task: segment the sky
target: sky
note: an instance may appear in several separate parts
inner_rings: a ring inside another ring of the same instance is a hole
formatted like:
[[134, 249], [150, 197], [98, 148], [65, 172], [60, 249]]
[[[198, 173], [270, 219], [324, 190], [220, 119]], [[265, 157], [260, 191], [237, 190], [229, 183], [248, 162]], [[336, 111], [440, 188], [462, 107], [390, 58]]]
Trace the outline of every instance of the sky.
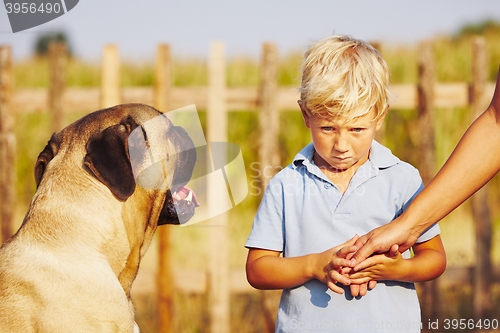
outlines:
[[261, 44], [268, 41], [276, 43], [281, 53], [298, 50], [303, 51], [311, 41], [320, 39], [335, 33], [346, 34], [369, 41], [378, 41], [409, 44], [433, 37], [437, 34], [452, 34], [465, 24], [476, 23], [486, 19], [500, 20], [500, 3], [496, 0], [423, 0], [415, 1], [393, 0], [354, 0], [350, 1], [322, 0], [254, 0], [248, 1], [222, 0], [80, 0], [76, 7], [62, 16], [44, 24], [18, 33], [12, 33], [5, 7], [0, 5], [0, 45], [10, 44], [15, 59], [28, 57], [32, 52], [35, 40], [39, 34], [62, 30], [67, 33], [74, 54], [82, 59], [93, 60], [101, 59], [103, 45], [110, 43], [118, 45], [122, 58], [133, 60], [153, 59], [156, 46], [160, 43], [169, 43], [174, 55], [207, 57], [211, 41], [224, 41], [227, 55], [240, 55], [257, 56], [260, 52]]

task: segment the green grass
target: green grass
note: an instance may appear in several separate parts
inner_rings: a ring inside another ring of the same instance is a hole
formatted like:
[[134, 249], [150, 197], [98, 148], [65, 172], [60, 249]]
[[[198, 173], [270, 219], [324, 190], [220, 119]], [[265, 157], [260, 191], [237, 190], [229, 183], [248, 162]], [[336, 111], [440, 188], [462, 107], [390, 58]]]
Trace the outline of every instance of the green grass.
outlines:
[[[445, 36], [437, 37], [432, 41], [438, 82], [470, 82], [470, 77], [472, 59], [471, 50], [471, 36], [467, 35], [460, 38]], [[417, 62], [419, 45], [393, 44], [380, 43], [380, 49], [391, 70], [391, 83], [417, 83]], [[204, 86], [208, 83], [207, 60], [201, 57], [179, 57], [173, 56], [173, 78], [175, 86]], [[17, 88], [46, 87], [49, 81], [48, 60], [44, 56], [18, 62], [14, 61], [15, 84]], [[259, 81], [259, 59], [241, 56], [227, 58], [227, 75], [226, 82], [229, 87], [248, 86], [256, 86]], [[100, 82], [100, 63], [84, 63], [76, 57], [67, 58], [66, 82], [68, 86], [78, 86], [82, 87], [99, 86]], [[121, 86], [150, 86], [154, 84], [154, 58], [147, 61], [139, 62], [121, 61]], [[302, 56], [301, 52], [297, 51], [279, 55], [278, 84], [285, 86], [299, 86], [299, 68]], [[484, 35], [489, 56], [489, 79], [494, 80], [496, 76], [500, 62], [500, 32], [488, 31]]]
[[[14, 61], [14, 80], [16, 88], [35, 88], [48, 87], [50, 78], [48, 68], [49, 64], [47, 57], [35, 57], [35, 58], [18, 62]], [[201, 86], [207, 85], [208, 79], [207, 60], [199, 57], [178, 58], [174, 56], [173, 67], [173, 84], [178, 87]], [[227, 73], [226, 84], [230, 87], [256, 86], [259, 82], [259, 60], [240, 56], [228, 59], [226, 66]], [[70, 87], [95, 87], [100, 85], [101, 75], [100, 63], [84, 63], [77, 58], [73, 57], [66, 60], [66, 84]], [[154, 82], [154, 59], [150, 61], [137, 63], [125, 62], [120, 63], [120, 79], [122, 87], [139, 86], [152, 86]], [[292, 53], [281, 58], [278, 73], [278, 81], [280, 85], [291, 85], [298, 86], [298, 67], [300, 63], [300, 54]]]

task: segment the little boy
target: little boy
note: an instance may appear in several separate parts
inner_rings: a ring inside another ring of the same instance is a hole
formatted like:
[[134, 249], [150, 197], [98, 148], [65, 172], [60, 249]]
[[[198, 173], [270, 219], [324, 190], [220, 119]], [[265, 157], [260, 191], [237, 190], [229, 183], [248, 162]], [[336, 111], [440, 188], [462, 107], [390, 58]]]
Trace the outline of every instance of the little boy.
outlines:
[[[432, 226], [419, 239], [413, 249], [414, 255], [393, 251], [368, 258], [363, 270], [353, 273], [349, 270], [356, 262], [348, 259], [357, 249], [353, 246], [359, 234], [363, 234], [392, 220], [400, 214], [422, 188], [422, 182], [417, 169], [393, 156], [391, 151], [374, 140], [376, 131], [381, 127], [388, 107], [388, 90], [389, 70], [380, 53], [367, 43], [347, 36], [333, 36], [313, 44], [306, 53], [302, 65], [301, 96], [298, 102], [305, 122], [312, 135], [312, 142], [298, 153], [291, 164], [276, 175], [269, 183], [256, 216], [251, 233], [245, 245], [249, 250], [246, 267], [248, 282], [257, 289], [283, 289], [276, 325], [276, 332], [420, 332], [421, 321], [419, 304], [413, 283], [437, 278], [445, 270], [446, 260], [437, 225]], [[369, 282], [373, 289], [366, 293], [366, 287], [358, 290]]]

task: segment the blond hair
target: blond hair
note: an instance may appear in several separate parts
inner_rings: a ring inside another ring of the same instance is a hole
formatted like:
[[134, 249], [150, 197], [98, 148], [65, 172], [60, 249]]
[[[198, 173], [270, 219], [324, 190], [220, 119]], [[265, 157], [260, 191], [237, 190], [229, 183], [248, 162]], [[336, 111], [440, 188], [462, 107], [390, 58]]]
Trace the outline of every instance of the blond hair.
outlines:
[[388, 106], [389, 93], [388, 89], [389, 75], [389, 69], [381, 54], [367, 42], [343, 35], [334, 35], [312, 44], [306, 52], [301, 67], [302, 74], [300, 92], [301, 104], [305, 112], [309, 114], [320, 114], [326, 116], [344, 116], [349, 120], [366, 114], [375, 108], [377, 116], [376, 120], [384, 114]]

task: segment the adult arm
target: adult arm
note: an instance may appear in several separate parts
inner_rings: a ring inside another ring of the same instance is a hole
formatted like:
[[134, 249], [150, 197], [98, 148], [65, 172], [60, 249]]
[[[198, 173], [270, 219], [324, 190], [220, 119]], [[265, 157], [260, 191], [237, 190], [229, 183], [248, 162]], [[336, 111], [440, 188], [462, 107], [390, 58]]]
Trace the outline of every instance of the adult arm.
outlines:
[[[472, 123], [443, 167], [426, 187], [414, 200], [402, 215], [390, 223], [373, 230], [359, 239], [355, 244], [359, 249], [355, 256], [355, 260], [360, 263], [373, 253], [380, 253], [387, 252], [393, 246], [399, 246], [401, 252], [412, 246], [423, 231], [447, 215], [488, 182], [500, 169], [500, 69], [494, 94], [491, 103], [484, 113]], [[360, 269], [357, 265], [354, 269]]]

